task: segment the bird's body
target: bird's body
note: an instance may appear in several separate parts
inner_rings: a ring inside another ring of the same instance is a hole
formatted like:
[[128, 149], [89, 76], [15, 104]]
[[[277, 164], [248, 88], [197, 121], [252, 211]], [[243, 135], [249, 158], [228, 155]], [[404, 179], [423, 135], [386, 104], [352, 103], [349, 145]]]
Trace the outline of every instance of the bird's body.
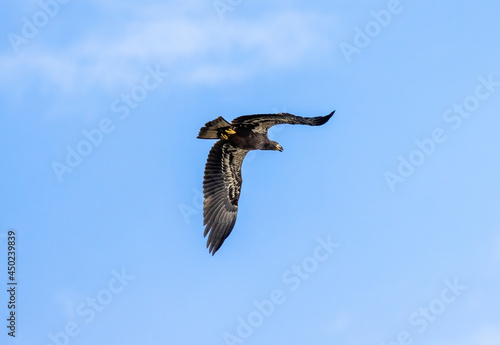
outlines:
[[257, 133], [248, 128], [242, 127], [234, 128], [235, 134], [228, 137], [228, 141], [232, 143], [235, 146], [241, 149], [246, 150], [251, 150], [255, 149], [255, 143], [261, 143], [266, 142], [267, 135], [261, 133]]
[[270, 127], [277, 124], [301, 124], [313, 126], [318, 126], [327, 122], [334, 112], [326, 116], [307, 118], [286, 113], [272, 114], [264, 114], [240, 116], [229, 123], [221, 117], [207, 123], [201, 128], [198, 138], [203, 139], [219, 139], [212, 148], [209, 154], [206, 165], [203, 185], [204, 193], [204, 225], [206, 225], [204, 236], [208, 235], [207, 246], [213, 256], [233, 229], [236, 219], [238, 207], [238, 202], [242, 183], [241, 170], [243, 159], [250, 150], [270, 150], [283, 151], [282, 147], [276, 142], [269, 139], [266, 133]]

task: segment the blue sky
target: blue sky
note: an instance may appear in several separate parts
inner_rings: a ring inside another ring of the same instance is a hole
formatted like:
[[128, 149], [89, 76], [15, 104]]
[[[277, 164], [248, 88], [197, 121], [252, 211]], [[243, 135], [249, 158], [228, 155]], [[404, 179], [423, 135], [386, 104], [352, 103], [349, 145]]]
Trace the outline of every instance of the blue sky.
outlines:
[[[145, 1], [140, 4], [128, 1], [84, 2], [46, 0], [5, 3], [1, 16], [0, 73], [0, 106], [2, 158], [0, 241], [3, 264], [6, 268], [6, 232], [13, 228], [17, 234], [17, 269], [16, 340], [10, 338], [2, 320], [1, 344], [355, 344], [495, 345], [500, 343], [498, 298], [500, 260], [499, 173], [500, 48], [498, 42], [500, 3], [463, 0], [459, 6], [425, 1], [304, 2], [296, 1]], [[232, 234], [213, 258], [205, 247], [200, 198], [204, 165], [212, 142], [195, 139], [201, 126], [220, 115], [229, 120], [244, 114], [286, 112], [306, 116], [326, 115], [336, 109], [335, 115], [324, 127], [276, 126], [269, 135], [284, 147], [284, 152], [254, 152], [243, 163], [243, 183], [238, 220]], [[8, 318], [7, 275], [3, 269], [0, 319]]]

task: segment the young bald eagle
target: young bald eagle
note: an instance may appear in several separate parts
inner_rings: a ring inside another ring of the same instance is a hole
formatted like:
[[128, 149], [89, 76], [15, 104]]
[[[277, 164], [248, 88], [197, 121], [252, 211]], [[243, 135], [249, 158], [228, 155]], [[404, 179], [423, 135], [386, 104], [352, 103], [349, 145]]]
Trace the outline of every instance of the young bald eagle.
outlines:
[[219, 139], [212, 148], [208, 157], [205, 169], [203, 186], [204, 194], [204, 225], [206, 225], [204, 236], [208, 234], [207, 247], [212, 255], [219, 249], [232, 230], [236, 221], [240, 192], [242, 183], [241, 170], [243, 159], [250, 150], [270, 150], [283, 151], [282, 147], [277, 142], [269, 140], [267, 133], [269, 128], [278, 124], [298, 124], [314, 126], [321, 126], [331, 118], [335, 111], [328, 115], [310, 118], [297, 116], [286, 113], [249, 115], [238, 117], [230, 123], [221, 117], [207, 123], [201, 128], [198, 138], [203, 139]]

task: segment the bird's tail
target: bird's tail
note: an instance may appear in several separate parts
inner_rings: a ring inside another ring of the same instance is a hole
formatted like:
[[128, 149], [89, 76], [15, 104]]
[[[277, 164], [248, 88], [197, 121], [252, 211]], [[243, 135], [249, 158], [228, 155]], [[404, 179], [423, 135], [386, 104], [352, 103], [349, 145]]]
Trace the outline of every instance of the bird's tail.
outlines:
[[204, 127], [201, 128], [199, 134], [197, 138], [202, 139], [218, 139], [219, 137], [220, 129], [227, 127], [231, 126], [230, 125], [223, 117], [219, 116], [217, 119], [207, 122]]

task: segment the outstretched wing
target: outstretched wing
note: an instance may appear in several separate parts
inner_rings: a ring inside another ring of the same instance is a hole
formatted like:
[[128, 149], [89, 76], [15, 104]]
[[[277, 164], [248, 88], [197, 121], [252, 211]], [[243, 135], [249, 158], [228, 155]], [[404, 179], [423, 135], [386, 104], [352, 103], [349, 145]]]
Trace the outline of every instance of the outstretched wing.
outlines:
[[224, 241], [230, 234], [233, 228], [237, 217], [238, 203], [242, 183], [241, 168], [243, 160], [248, 151], [240, 149], [234, 146], [230, 142], [220, 140], [214, 144], [209, 154], [206, 165], [205, 170], [203, 186], [205, 200], [204, 201], [204, 225], [206, 225], [204, 236], [208, 234], [207, 245], [212, 255], [220, 248]]
[[331, 118], [335, 111], [329, 114], [330, 115], [315, 117], [304, 117], [293, 115], [288, 113], [268, 114], [245, 115], [235, 118], [231, 123], [231, 125], [237, 125], [246, 127], [260, 133], [266, 133], [269, 128], [278, 124], [298, 124], [314, 126], [322, 125], [328, 121]]

